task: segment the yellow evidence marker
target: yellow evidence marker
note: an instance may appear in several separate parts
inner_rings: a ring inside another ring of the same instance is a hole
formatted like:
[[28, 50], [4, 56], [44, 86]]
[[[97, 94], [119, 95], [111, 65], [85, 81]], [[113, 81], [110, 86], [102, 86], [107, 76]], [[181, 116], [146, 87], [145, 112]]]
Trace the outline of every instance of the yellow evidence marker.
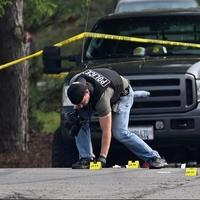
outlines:
[[93, 170], [98, 170], [102, 169], [102, 165], [101, 162], [90, 162], [90, 168], [88, 169]]
[[185, 176], [198, 176], [198, 168], [186, 168], [185, 171]]
[[133, 162], [129, 160], [128, 163], [128, 168], [131, 169], [136, 169], [140, 168], [140, 164], [139, 161], [135, 161]]

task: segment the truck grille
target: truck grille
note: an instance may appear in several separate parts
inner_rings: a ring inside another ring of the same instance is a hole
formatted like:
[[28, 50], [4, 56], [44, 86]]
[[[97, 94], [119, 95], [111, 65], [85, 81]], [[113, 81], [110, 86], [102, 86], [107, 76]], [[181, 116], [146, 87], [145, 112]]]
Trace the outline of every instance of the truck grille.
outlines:
[[153, 75], [133, 76], [127, 77], [130, 81], [131, 86], [135, 90], [145, 90], [150, 91], [151, 94], [150, 97], [144, 98], [139, 98], [134, 100], [133, 108], [135, 113], [154, 113], [185, 112], [191, 109], [195, 106], [196, 102], [196, 98], [195, 81], [193, 76], [188, 74], [183, 75]]

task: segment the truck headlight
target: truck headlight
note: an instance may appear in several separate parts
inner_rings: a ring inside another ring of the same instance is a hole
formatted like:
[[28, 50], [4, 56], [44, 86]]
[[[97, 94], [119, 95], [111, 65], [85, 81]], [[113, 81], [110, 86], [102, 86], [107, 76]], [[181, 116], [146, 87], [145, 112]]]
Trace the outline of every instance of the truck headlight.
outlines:
[[73, 106], [73, 105], [69, 99], [67, 95], [67, 91], [69, 87], [69, 85], [64, 85], [62, 93], [62, 106]]
[[197, 101], [200, 102], [200, 80], [196, 80], [197, 90]]

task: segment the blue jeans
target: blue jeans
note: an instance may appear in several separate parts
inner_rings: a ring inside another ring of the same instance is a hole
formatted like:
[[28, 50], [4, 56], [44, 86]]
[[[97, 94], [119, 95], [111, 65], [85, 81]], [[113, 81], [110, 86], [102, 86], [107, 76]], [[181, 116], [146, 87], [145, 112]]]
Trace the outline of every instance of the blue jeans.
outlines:
[[[157, 157], [161, 157], [160, 156], [158, 152], [154, 150], [139, 137], [128, 129], [129, 117], [130, 110], [132, 106], [134, 99], [134, 93], [130, 85], [129, 87], [129, 94], [126, 96], [121, 97], [117, 108], [115, 112], [112, 113], [112, 131], [113, 137], [126, 146], [130, 151], [136, 155], [141, 159], [148, 162], [148, 161], [152, 160]], [[80, 158], [87, 157], [96, 157], [93, 153], [89, 124], [85, 124], [81, 129], [79, 133], [76, 137], [76, 143], [79, 153]]]

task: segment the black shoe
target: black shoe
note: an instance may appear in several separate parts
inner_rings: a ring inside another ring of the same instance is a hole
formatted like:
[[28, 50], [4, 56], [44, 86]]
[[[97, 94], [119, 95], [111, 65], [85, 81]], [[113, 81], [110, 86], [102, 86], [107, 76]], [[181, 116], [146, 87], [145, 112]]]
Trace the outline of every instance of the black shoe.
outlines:
[[72, 169], [89, 169], [90, 165], [90, 162], [94, 160], [93, 158], [81, 158], [81, 159], [76, 162], [77, 163], [72, 164]]
[[168, 166], [168, 164], [165, 159], [157, 157], [156, 159], [155, 157], [155, 159], [148, 162], [150, 166], [149, 168], [154, 169], [158, 169], [163, 168]]

